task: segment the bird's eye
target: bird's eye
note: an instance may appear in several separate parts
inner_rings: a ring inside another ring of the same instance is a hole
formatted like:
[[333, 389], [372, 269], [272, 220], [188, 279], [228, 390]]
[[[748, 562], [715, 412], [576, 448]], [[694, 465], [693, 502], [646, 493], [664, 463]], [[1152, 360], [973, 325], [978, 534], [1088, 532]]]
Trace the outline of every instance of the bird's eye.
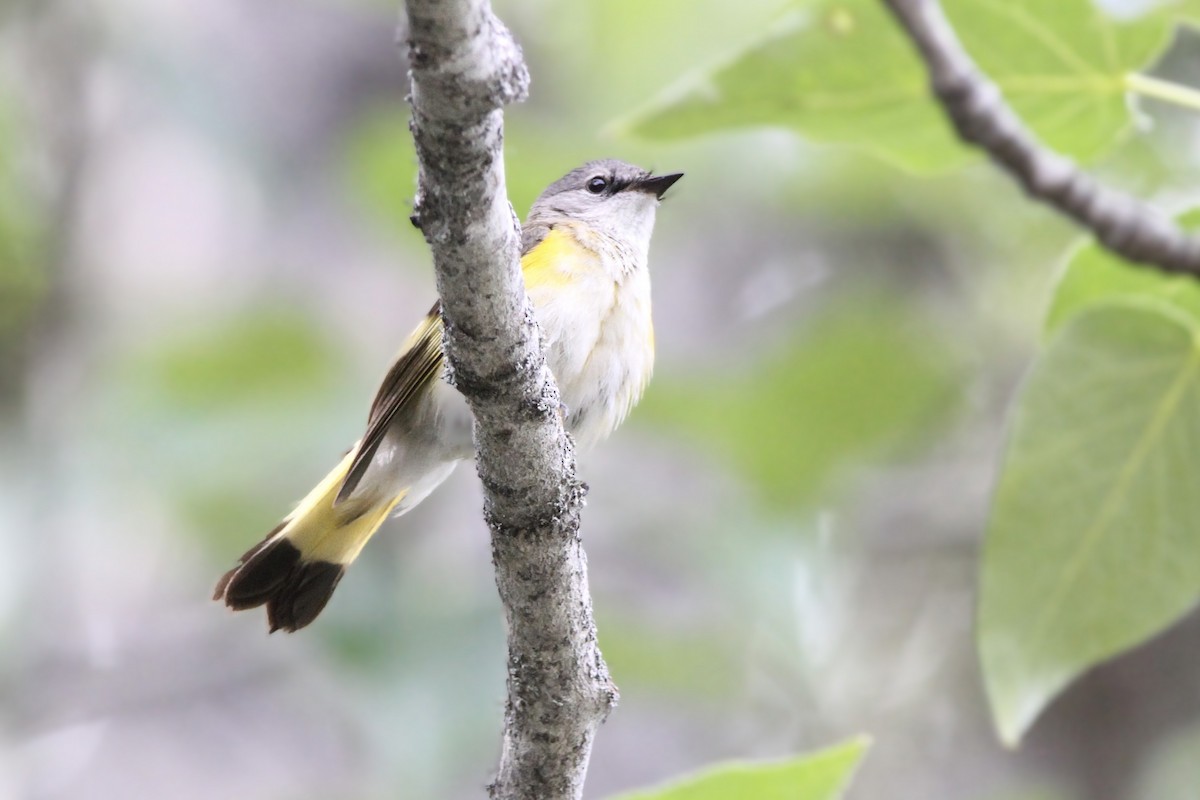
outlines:
[[608, 181], [604, 178], [597, 175], [589, 180], [586, 187], [589, 192], [593, 194], [600, 194], [604, 192], [608, 185]]

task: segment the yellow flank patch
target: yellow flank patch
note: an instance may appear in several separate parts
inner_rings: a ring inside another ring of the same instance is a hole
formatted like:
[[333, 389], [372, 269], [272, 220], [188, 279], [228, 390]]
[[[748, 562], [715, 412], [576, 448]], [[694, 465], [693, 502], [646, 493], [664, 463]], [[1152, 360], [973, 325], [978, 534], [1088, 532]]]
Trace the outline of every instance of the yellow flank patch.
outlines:
[[540, 243], [523, 256], [521, 262], [524, 279], [527, 287], [552, 288], [561, 288], [571, 284], [573, 277], [570, 270], [572, 263], [588, 253], [569, 232], [553, 228]]

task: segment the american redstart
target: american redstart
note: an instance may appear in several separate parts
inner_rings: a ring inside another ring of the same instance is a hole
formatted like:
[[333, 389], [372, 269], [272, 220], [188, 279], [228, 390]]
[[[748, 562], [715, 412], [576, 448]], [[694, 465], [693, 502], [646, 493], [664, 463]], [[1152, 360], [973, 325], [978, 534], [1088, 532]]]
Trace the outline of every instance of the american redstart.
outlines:
[[[522, 228], [522, 271], [526, 289], [535, 310], [547, 362], [559, 386], [566, 427], [581, 448], [610, 435], [637, 402], [650, 379], [655, 354], [647, 254], [659, 200], [683, 174], [656, 175], [618, 160], [599, 160], [577, 168], [549, 186], [534, 203]], [[214, 597], [237, 611], [266, 604], [270, 630], [296, 631], [312, 622], [327, 603], [343, 574], [387, 516], [410, 510], [446, 479], [459, 461], [472, 456], [472, 419], [464, 398], [443, 379], [441, 304], [436, 304], [401, 349], [372, 402], [365, 434], [338, 464], [262, 542], [248, 551], [218, 582]]]

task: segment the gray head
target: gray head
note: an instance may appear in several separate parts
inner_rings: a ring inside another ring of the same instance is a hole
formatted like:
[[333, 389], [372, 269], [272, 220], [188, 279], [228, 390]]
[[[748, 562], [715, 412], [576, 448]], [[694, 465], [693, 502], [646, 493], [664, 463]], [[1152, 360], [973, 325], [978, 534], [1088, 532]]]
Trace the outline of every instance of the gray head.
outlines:
[[658, 203], [669, 187], [682, 177], [682, 173], [655, 176], [639, 167], [614, 159], [605, 159], [590, 162], [570, 172], [549, 186], [532, 205], [525, 226], [527, 231], [545, 229], [564, 222], [579, 222], [596, 232], [632, 246], [644, 253], [648, 248]]

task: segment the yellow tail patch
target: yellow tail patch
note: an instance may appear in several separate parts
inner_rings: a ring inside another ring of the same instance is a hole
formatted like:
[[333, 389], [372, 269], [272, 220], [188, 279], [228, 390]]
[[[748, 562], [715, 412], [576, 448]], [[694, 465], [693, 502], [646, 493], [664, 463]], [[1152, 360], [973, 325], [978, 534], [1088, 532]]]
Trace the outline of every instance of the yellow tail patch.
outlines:
[[300, 550], [302, 561], [321, 561], [348, 566], [359, 554], [367, 542], [407, 493], [403, 491], [390, 499], [364, 506], [365, 501], [357, 502], [353, 499], [334, 505], [335, 498], [353, 459], [352, 451], [301, 502], [287, 518], [286, 523], [279, 535], [287, 539]]

